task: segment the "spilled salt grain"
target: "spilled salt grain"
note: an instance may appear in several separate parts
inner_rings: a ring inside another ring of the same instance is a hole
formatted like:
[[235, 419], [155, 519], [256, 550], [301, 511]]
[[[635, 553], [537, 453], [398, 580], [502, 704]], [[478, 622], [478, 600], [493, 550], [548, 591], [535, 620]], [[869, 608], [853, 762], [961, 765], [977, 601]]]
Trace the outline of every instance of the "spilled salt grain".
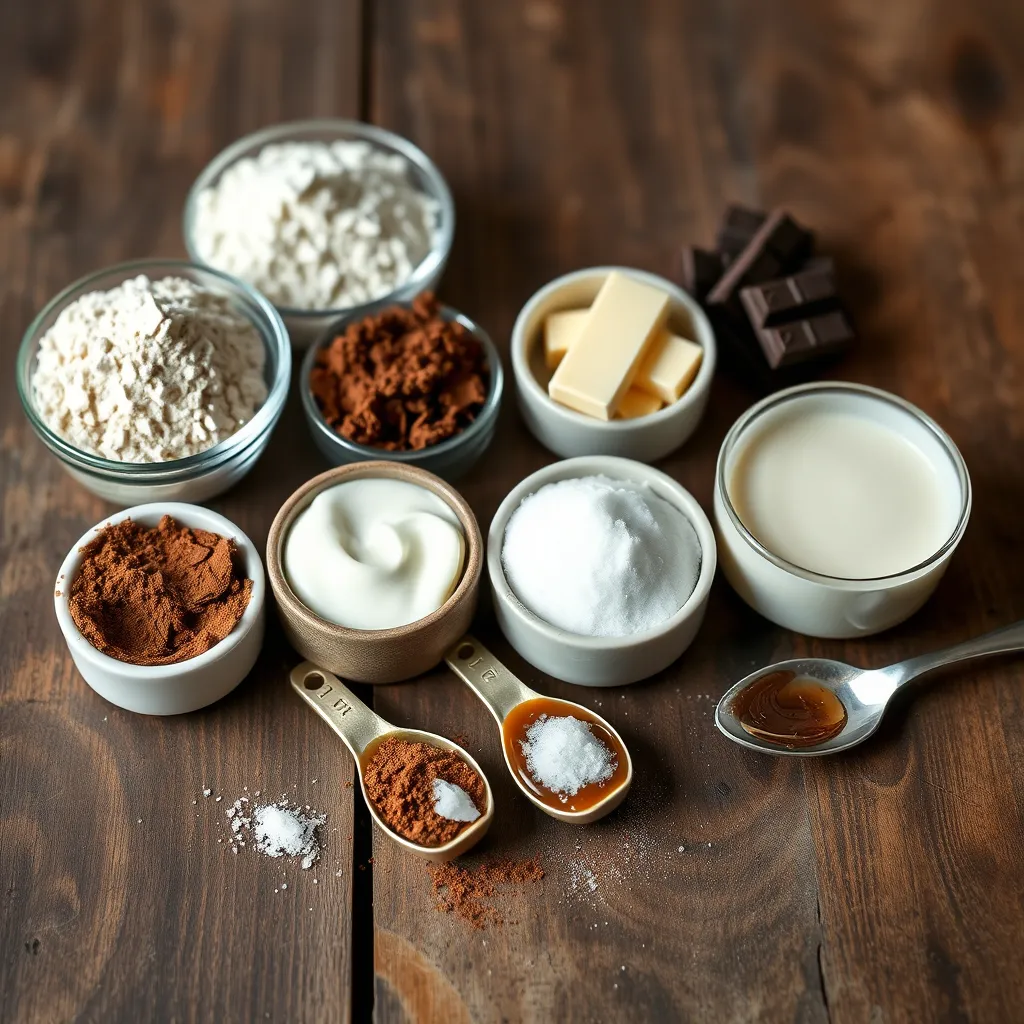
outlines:
[[480, 817], [480, 812], [467, 792], [459, 786], [439, 778], [434, 778], [433, 785], [434, 811], [440, 816], [449, 820], [464, 822], [471, 822]]
[[594, 735], [588, 723], [571, 716], [553, 716], [542, 715], [526, 729], [526, 740], [520, 741], [528, 769], [535, 781], [558, 794], [564, 802], [587, 785], [598, 784], [611, 778], [617, 765], [615, 754]]
[[307, 815], [299, 810], [274, 804], [257, 807], [252, 818], [252, 829], [259, 851], [271, 857], [290, 856], [302, 856], [302, 869], [308, 869], [319, 855], [319, 846], [315, 835], [316, 829], [326, 821], [325, 816]]

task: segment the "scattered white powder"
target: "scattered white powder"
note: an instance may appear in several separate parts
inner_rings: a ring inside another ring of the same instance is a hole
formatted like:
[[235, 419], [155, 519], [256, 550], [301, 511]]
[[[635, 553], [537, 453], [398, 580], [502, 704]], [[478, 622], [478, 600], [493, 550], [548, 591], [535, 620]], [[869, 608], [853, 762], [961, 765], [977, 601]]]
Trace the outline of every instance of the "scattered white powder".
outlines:
[[375, 300], [402, 286], [431, 251], [438, 217], [438, 204], [412, 184], [406, 159], [358, 140], [329, 143], [297, 142], [267, 145], [256, 156], [243, 159], [228, 167], [217, 182], [198, 195], [193, 236], [196, 250], [202, 260], [248, 281], [278, 305], [302, 309], [336, 309]]
[[449, 820], [464, 822], [471, 822], [480, 817], [480, 813], [467, 792], [459, 786], [436, 777], [433, 783], [434, 810], [440, 816]]
[[318, 831], [326, 822], [326, 816], [311, 811], [308, 806], [304, 808], [290, 806], [284, 799], [275, 803], [256, 806], [249, 811], [247, 797], [240, 797], [226, 812], [226, 817], [230, 820], [232, 833], [231, 840], [233, 852], [247, 845], [246, 836], [259, 852], [274, 858], [285, 856], [302, 858], [301, 867], [308, 870], [320, 856]]
[[140, 275], [109, 290], [86, 293], [64, 309], [41, 340], [32, 382], [36, 406], [46, 425], [77, 448], [112, 460], [136, 463], [162, 462], [197, 454], [226, 439], [250, 419], [266, 398], [264, 343], [252, 322], [234, 308], [228, 295], [208, 290], [184, 278], [168, 277], [154, 281]]
[[651, 630], [676, 613], [693, 592], [700, 571], [701, 549], [695, 530], [683, 514], [644, 485], [593, 476], [550, 483], [523, 500], [506, 525], [502, 554], [503, 567], [511, 589], [526, 608], [550, 624], [573, 633], [594, 636], [623, 636]]
[[615, 754], [599, 739], [594, 735], [588, 723], [572, 716], [556, 717], [542, 715], [526, 729], [526, 740], [521, 741], [521, 747], [530, 773], [535, 781], [556, 793], [563, 803], [586, 786], [603, 782], [611, 777], [617, 765]]

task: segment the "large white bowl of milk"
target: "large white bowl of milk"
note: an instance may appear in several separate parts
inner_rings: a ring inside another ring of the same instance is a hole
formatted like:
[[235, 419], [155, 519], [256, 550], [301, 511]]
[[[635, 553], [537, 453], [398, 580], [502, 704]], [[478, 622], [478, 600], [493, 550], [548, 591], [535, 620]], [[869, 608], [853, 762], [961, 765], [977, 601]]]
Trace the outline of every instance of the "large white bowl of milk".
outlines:
[[803, 385], [775, 393], [749, 409], [732, 427], [721, 446], [717, 467], [714, 500], [720, 563], [729, 582], [749, 605], [776, 624], [815, 637], [845, 638], [871, 634], [894, 626], [918, 610], [935, 589], [966, 527], [971, 507], [971, 487], [966, 465], [951, 438], [923, 412], [895, 395], [859, 384], [828, 382]]

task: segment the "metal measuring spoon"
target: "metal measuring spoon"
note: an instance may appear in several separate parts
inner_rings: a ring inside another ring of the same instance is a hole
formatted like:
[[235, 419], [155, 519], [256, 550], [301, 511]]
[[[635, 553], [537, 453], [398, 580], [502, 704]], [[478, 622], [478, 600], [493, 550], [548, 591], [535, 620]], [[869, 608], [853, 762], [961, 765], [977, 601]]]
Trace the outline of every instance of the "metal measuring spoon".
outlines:
[[[878, 727], [892, 697], [905, 686], [923, 675], [962, 661], [984, 656], [1024, 650], [1024, 620], [971, 640], [880, 669], [866, 670], [828, 659], [800, 659], [781, 662], [756, 671], [732, 686], [720, 700], [716, 709], [715, 721], [720, 731], [730, 739], [750, 749], [779, 755], [818, 756], [846, 750], [868, 739]], [[835, 695], [845, 710], [845, 720], [837, 734], [812, 746], [789, 746], [784, 738], [774, 740], [764, 735], [753, 735], [742, 723], [738, 712], [744, 690], [776, 673], [791, 673], [795, 681], [816, 684]]]
[[[341, 738], [355, 758], [360, 787], [372, 818], [388, 837], [410, 852], [434, 862], [450, 860], [467, 852], [484, 836], [493, 819], [493, 797], [489, 783], [482, 769], [462, 747], [441, 735], [419, 730], [397, 728], [373, 712], [331, 673], [307, 661], [294, 668], [290, 674], [291, 685], [301, 698], [321, 716]], [[454, 752], [473, 768], [484, 782], [487, 804], [479, 817], [448, 843], [437, 847], [422, 846], [399, 835], [381, 818], [366, 792], [364, 774], [373, 752], [384, 737], [394, 737], [412, 742], [420, 742]]]
[[[446, 651], [445, 661], [457, 676], [464, 681], [485, 704], [501, 728], [503, 752], [507, 766], [515, 782], [527, 798], [544, 812], [560, 820], [578, 824], [590, 823], [607, 815], [621, 803], [630, 788], [633, 772], [630, 755], [620, 736], [605, 719], [583, 706], [572, 702], [543, 696], [525, 685], [473, 636], [468, 634]], [[559, 713], [580, 719], [608, 734], [603, 740], [613, 739], [612, 746], [619, 758], [615, 773], [607, 784], [607, 791], [593, 802], [578, 810], [571, 809], [570, 798], [563, 801], [554, 794], [533, 782], [525, 768], [516, 764], [517, 756], [508, 728], [510, 722], [530, 713], [530, 704], [544, 705], [546, 713]]]

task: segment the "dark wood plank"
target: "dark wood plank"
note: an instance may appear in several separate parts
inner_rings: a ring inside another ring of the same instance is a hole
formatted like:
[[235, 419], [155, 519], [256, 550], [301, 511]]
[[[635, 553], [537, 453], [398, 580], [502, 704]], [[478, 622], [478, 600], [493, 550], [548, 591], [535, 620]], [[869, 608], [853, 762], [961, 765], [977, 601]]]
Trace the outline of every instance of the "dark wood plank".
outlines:
[[[721, 690], [756, 664], [808, 651], [878, 665], [1021, 617], [1020, 507], [1022, 418], [1021, 243], [1022, 20], [1018, 9], [992, 1], [965, 12], [942, 0], [905, 5], [727, 4], [475, 4], [460, 0], [387, 0], [374, 19], [373, 117], [417, 139], [439, 162], [458, 196], [460, 229], [443, 294], [506, 342], [516, 311], [533, 289], [562, 270], [615, 261], [673, 274], [680, 242], [709, 240], [724, 200], [785, 204], [817, 228], [835, 254], [863, 339], [858, 353], [834, 374], [897, 390], [937, 417], [961, 444], [976, 484], [974, 522], [935, 600], [908, 625], [861, 643], [814, 642], [771, 627], [716, 583], [706, 626], [691, 651], [660, 678], [625, 691], [582, 690], [548, 681], [508, 651], [485, 613], [480, 633], [531, 684], [606, 712], [636, 752], [637, 789], [611, 820], [577, 832], [549, 820], [516, 796], [503, 768], [494, 724], [446, 672], [375, 693], [378, 710], [400, 722], [467, 736], [494, 784], [499, 813], [485, 853], [525, 857], [541, 851], [548, 874], [542, 885], [509, 900], [504, 930], [480, 935], [434, 913], [425, 870], [376, 836], [374, 874], [378, 1018], [424, 1019], [441, 1006], [451, 1019], [1013, 1020], [1024, 990], [1024, 969], [1014, 935], [1024, 930], [1020, 668], [1003, 662], [931, 685], [861, 753], [803, 766], [742, 753], [714, 733], [710, 711]], [[484, 527], [509, 486], [552, 458], [527, 436], [510, 401], [489, 460], [462, 485]], [[664, 466], [709, 507], [714, 456], [729, 424], [754, 396], [722, 377], [701, 431]], [[598, 888], [580, 890], [581, 872], [590, 870]]]
[[[233, 695], [207, 711], [172, 719], [151, 719], [122, 712], [93, 695], [74, 670], [53, 618], [52, 579], [70, 544], [112, 508], [75, 485], [34, 438], [18, 406], [12, 371], [20, 334], [43, 301], [78, 275], [115, 260], [152, 255], [181, 255], [180, 214], [187, 187], [206, 161], [237, 135], [287, 117], [358, 114], [360, 16], [357, 3], [250, 4], [83, 2], [0, 4], [0, 343], [5, 374], [0, 402], [3, 498], [0, 557], [0, 1018], [6, 1021], [104, 1020], [344, 1020], [349, 1018], [352, 797], [350, 764], [339, 743], [287, 691], [287, 671], [295, 659], [272, 620], [258, 667]], [[329, 814], [323, 864], [309, 873], [217, 842], [226, 833], [224, 809], [245, 787], [275, 795], [285, 791]], [[294, 399], [262, 462], [238, 489], [213, 504], [263, 547], [275, 509], [297, 484], [321, 469]], [[201, 798], [207, 785], [226, 799]], [[289, 888], [275, 894], [286, 870]]]

